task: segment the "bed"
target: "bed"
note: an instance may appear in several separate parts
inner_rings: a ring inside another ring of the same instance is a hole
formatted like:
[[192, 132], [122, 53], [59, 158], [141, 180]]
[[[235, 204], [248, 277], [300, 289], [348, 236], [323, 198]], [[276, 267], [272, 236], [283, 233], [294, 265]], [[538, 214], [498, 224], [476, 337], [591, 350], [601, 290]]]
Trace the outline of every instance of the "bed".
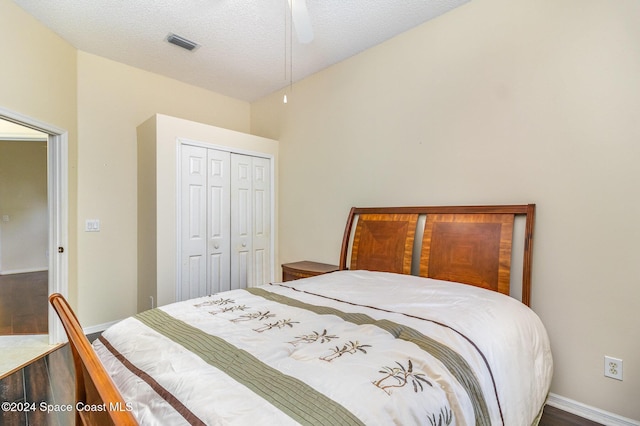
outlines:
[[[217, 424], [412, 425], [537, 425], [548, 392], [552, 373], [552, 359], [547, 334], [538, 316], [529, 308], [535, 204], [502, 206], [353, 208], [348, 217], [341, 249], [339, 271], [311, 278], [220, 293], [148, 310], [110, 327], [92, 346], [100, 361], [97, 376], [107, 376], [106, 387], [115, 387], [126, 412], [142, 425]], [[519, 300], [510, 296], [516, 281]], [[522, 243], [515, 247], [516, 233]], [[516, 264], [522, 274], [512, 273]]]

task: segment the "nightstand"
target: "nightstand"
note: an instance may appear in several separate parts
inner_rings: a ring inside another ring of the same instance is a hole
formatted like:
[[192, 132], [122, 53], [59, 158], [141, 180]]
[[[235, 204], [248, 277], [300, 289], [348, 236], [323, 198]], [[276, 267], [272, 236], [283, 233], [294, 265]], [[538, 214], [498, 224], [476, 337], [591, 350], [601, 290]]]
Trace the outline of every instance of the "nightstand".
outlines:
[[282, 277], [284, 282], [304, 278], [325, 274], [339, 270], [339, 266], [311, 261], [300, 261], [297, 262], [282, 264]]

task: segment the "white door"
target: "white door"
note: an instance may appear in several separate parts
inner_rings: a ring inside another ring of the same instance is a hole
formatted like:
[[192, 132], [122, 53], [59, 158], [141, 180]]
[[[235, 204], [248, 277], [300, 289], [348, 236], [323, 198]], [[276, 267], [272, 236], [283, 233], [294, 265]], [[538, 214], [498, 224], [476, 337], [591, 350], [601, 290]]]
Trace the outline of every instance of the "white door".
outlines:
[[270, 188], [271, 178], [270, 162], [267, 158], [253, 157], [252, 162], [253, 170], [252, 183], [253, 207], [252, 218], [253, 224], [252, 228], [253, 272], [253, 285], [259, 285], [269, 283], [271, 276], [271, 194]]
[[207, 275], [209, 284], [207, 290], [207, 295], [221, 291], [230, 290], [230, 225], [231, 220], [230, 201], [230, 161], [231, 153], [207, 148], [208, 166], [208, 197], [207, 216], [208, 242], [207, 246], [208, 270]]
[[242, 288], [265, 284], [269, 281], [271, 272], [270, 261], [271, 234], [270, 229], [271, 220], [270, 163], [268, 159], [248, 155], [232, 154], [231, 159], [232, 178], [231, 183], [231, 269], [231, 289]]
[[250, 287], [253, 266], [251, 261], [253, 225], [252, 210], [252, 157], [244, 155], [233, 154], [231, 158], [231, 168], [232, 172], [231, 187], [232, 202], [231, 207], [231, 245], [232, 249], [231, 258], [231, 289]]
[[207, 153], [207, 149], [183, 144], [181, 152], [181, 202], [182, 210], [180, 231], [181, 255], [181, 287], [179, 297], [183, 300], [207, 294]]
[[180, 256], [181, 270], [178, 296], [182, 300], [232, 289], [244, 288], [267, 283], [271, 276], [271, 197], [270, 188], [271, 176], [270, 163], [268, 159], [197, 146], [182, 144], [181, 149], [181, 171], [180, 181], [181, 195]]

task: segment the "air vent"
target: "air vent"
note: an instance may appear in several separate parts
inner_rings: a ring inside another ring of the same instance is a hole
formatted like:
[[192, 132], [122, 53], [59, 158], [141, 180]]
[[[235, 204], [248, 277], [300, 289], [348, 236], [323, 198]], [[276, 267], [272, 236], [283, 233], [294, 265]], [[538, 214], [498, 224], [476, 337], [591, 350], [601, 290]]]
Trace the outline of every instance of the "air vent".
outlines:
[[198, 48], [199, 44], [196, 43], [178, 35], [171, 33], [167, 36], [166, 40], [170, 43], [190, 51], [192, 51]]

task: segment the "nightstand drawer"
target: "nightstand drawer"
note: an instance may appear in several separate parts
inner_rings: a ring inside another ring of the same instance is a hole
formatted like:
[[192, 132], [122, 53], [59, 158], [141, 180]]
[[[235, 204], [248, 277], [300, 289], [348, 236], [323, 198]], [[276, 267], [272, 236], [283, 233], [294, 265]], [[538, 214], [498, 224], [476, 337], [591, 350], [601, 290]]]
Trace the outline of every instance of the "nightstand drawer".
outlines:
[[285, 264], [282, 264], [282, 278], [284, 282], [304, 278], [315, 276], [337, 271], [339, 267], [335, 265], [309, 261], [302, 261]]

